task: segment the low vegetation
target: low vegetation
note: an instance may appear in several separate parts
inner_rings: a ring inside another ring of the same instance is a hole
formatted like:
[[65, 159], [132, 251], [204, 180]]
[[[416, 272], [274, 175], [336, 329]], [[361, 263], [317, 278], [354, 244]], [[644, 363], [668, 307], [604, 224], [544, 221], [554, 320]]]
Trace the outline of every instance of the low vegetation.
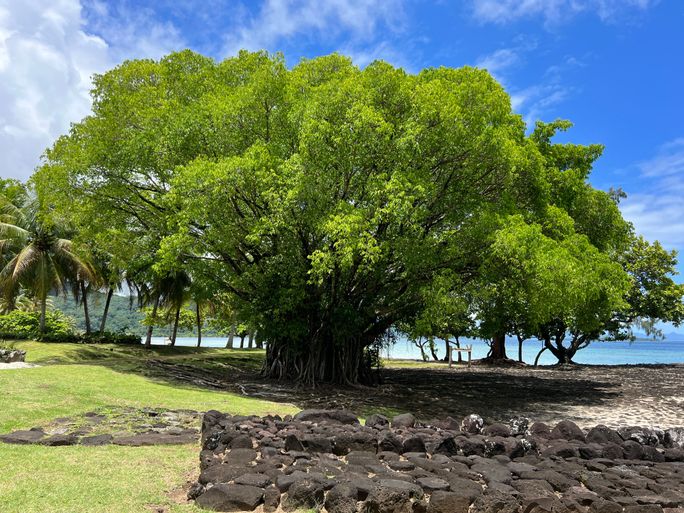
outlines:
[[[44, 425], [56, 418], [123, 406], [203, 410], [214, 409], [239, 414], [293, 413], [296, 409], [293, 405], [261, 400], [221, 391], [214, 391], [144, 375], [145, 359], [151, 358], [219, 365], [230, 364], [249, 369], [260, 366], [260, 356], [256, 353], [208, 349], [176, 348], [173, 352], [164, 346], [147, 352], [141, 347], [110, 345], [88, 346], [77, 344], [44, 343], [29, 341], [18, 341], [4, 344], [27, 351], [27, 361], [41, 365], [35, 368], [0, 371], [0, 387], [3, 397], [0, 413], [0, 433]], [[191, 505], [177, 503], [185, 497], [182, 487], [197, 467], [197, 449], [195, 445], [142, 447], [105, 446], [101, 447], [63, 447], [19, 446], [0, 444], [0, 500], [2, 513], [97, 512], [138, 513], [160, 507], [172, 512], [200, 511]]]

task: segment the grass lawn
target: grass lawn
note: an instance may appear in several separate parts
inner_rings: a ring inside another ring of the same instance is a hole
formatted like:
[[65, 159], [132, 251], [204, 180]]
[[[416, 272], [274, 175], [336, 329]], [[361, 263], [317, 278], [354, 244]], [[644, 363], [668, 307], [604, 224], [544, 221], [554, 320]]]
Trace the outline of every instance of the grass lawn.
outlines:
[[[232, 351], [221, 349], [159, 348], [149, 351], [136, 347], [17, 342], [10, 345], [27, 351], [27, 360], [42, 367], [0, 371], [0, 433], [42, 425], [57, 417], [73, 415], [93, 410], [124, 406], [203, 410], [214, 409], [237, 414], [291, 413], [297, 411], [293, 405], [259, 400], [225, 392], [215, 391], [149, 378], [142, 373], [145, 358], [186, 360], [209, 367], [220, 367], [226, 371], [259, 365], [260, 353], [253, 351]], [[191, 505], [174, 503], [168, 493], [178, 489], [198, 467], [198, 448], [194, 445], [146, 447], [49, 447], [0, 444], [0, 512], [57, 512], [61, 513], [92, 512], [136, 513], [157, 510], [187, 512], [200, 510]]]

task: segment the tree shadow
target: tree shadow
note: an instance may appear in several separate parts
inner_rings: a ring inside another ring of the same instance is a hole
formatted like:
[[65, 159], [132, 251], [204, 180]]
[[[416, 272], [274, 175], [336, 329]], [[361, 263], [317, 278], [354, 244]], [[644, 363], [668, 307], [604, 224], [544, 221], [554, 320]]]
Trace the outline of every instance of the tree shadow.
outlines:
[[[108, 347], [83, 345], [69, 350], [61, 363], [103, 365], [119, 372], [138, 374], [167, 385], [226, 391], [257, 399], [293, 404], [301, 408], [346, 408], [362, 416], [378, 412], [390, 415], [410, 411], [423, 420], [442, 419], [448, 416], [458, 419], [471, 413], [478, 413], [488, 422], [506, 421], [520, 415], [543, 422], [572, 417], [567, 413], [572, 409], [577, 420], [578, 410], [585, 421], [595, 423], [601, 419], [592, 419], [591, 408], [624, 405], [626, 401], [637, 400], [646, 388], [654, 386], [651, 373], [659, 373], [657, 368], [628, 366], [619, 367], [577, 366], [575, 370], [565, 371], [546, 367], [500, 368], [477, 366], [470, 369], [459, 367], [384, 368], [380, 370], [381, 384], [374, 387], [345, 387], [325, 385], [309, 387], [290, 382], [265, 379], [259, 373], [263, 352], [255, 351], [156, 347], [150, 350], [139, 347]], [[657, 386], [664, 390], [678, 385], [669, 378]]]

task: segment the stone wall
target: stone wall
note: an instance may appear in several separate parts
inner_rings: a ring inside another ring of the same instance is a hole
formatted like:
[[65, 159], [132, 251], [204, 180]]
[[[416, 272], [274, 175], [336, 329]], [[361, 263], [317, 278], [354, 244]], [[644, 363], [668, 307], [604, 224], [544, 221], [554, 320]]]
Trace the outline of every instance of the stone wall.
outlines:
[[210, 410], [203, 418], [199, 481], [190, 490], [189, 497], [205, 508], [218, 511], [264, 511], [314, 509], [335, 513], [373, 512], [378, 513], [509, 513], [556, 512], [637, 513], [684, 512], [684, 498], [684, 429], [659, 431], [636, 427], [613, 430], [601, 425], [585, 432], [568, 420], [551, 427], [519, 417], [506, 424], [486, 425], [476, 414], [459, 421], [450, 418], [432, 425], [419, 424], [411, 414], [399, 415], [390, 421], [381, 415], [372, 415], [363, 425], [348, 411], [308, 410], [291, 417], [237, 417]]

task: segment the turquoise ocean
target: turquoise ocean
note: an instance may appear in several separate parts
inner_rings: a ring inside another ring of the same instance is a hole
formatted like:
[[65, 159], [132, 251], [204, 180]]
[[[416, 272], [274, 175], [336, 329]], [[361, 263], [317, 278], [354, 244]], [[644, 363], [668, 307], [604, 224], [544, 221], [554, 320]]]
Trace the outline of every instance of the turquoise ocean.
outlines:
[[[574, 359], [577, 363], [604, 365], [637, 364], [653, 364], [684, 363], [684, 337], [653, 341], [640, 339], [632, 342], [595, 342], [577, 353]], [[400, 338], [393, 346], [388, 349], [383, 350], [383, 357], [399, 359], [421, 359], [420, 350], [408, 340]], [[534, 340], [527, 340], [523, 347], [523, 358], [525, 362], [532, 363], [541, 347], [541, 342]], [[462, 345], [473, 344], [472, 355], [473, 359], [485, 357], [489, 348], [483, 340], [462, 341]], [[202, 339], [202, 347], [226, 347], [226, 338], [207, 337]], [[510, 339], [507, 343], [507, 351], [509, 358], [517, 359], [518, 351], [518, 343]], [[188, 337], [179, 337], [175, 343], [179, 346], [196, 346], [196, 338]], [[540, 364], [545, 365], [552, 364], [556, 362], [552, 355], [546, 350], [540, 358]], [[436, 341], [436, 353], [439, 358], [443, 357], [445, 352], [444, 342]], [[166, 337], [153, 337], [153, 344], [163, 345]], [[235, 344], [239, 343], [239, 339], [235, 338]]]

